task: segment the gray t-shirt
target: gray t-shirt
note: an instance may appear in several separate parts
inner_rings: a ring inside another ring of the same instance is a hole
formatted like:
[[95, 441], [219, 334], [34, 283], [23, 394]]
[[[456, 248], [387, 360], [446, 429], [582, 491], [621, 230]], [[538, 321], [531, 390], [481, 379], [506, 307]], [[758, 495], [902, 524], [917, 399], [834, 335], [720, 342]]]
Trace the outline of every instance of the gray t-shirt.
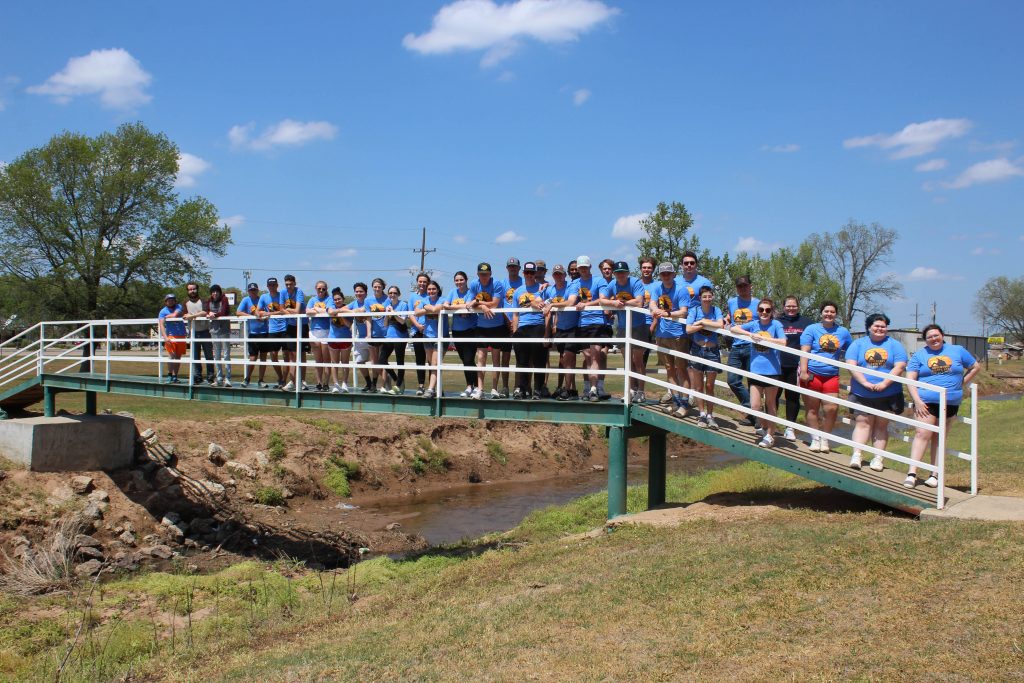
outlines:
[[[184, 304], [186, 313], [191, 314], [204, 313], [202, 299], [198, 299], [194, 302], [187, 298]], [[194, 319], [191, 321], [196, 332], [205, 332], [210, 330], [210, 322], [207, 318], [203, 317]]]

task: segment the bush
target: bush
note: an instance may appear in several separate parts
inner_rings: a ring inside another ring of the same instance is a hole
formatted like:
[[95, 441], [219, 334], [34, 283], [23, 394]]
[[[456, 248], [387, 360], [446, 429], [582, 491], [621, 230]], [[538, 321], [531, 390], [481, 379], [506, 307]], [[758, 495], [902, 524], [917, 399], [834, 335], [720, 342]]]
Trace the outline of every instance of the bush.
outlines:
[[276, 431], [272, 431], [268, 440], [268, 457], [273, 461], [279, 461], [284, 458], [286, 451], [284, 440], [281, 434]]
[[436, 446], [430, 438], [422, 436], [417, 439], [416, 451], [410, 468], [417, 474], [423, 474], [428, 470], [436, 472], [443, 472], [451, 468], [451, 457], [447, 452]]
[[349, 497], [351, 494], [348, 471], [343, 468], [333, 466], [328, 468], [327, 473], [323, 481], [324, 486], [340, 497]]
[[264, 505], [275, 506], [279, 506], [285, 504], [285, 499], [283, 494], [280, 489], [270, 486], [263, 486], [256, 490], [255, 495], [256, 502]]
[[354, 480], [359, 479], [361, 472], [360, 465], [356, 462], [345, 459], [337, 456], [331, 455], [328, 459], [330, 467], [343, 470], [349, 480]]
[[492, 460], [501, 465], [507, 464], [508, 460], [506, 451], [501, 443], [494, 441], [488, 441], [486, 445], [488, 453]]

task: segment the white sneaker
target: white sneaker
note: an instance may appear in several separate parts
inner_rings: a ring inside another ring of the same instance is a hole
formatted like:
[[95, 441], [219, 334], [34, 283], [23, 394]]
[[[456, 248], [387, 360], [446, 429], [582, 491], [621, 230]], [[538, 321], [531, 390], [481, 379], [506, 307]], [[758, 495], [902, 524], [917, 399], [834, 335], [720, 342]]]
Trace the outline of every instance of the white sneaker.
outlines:
[[784, 438], [791, 441], [796, 441], [796, 436], [794, 431], [792, 427], [787, 427], [784, 432]]
[[766, 433], [763, 438], [757, 443], [757, 446], [763, 448], [771, 448], [774, 444], [774, 440], [772, 436]]
[[820, 437], [814, 436], [811, 440], [809, 447], [810, 452], [818, 452], [820, 447]]
[[289, 380], [282, 388], [281, 386], [281, 390], [286, 392], [294, 390], [295, 386], [293, 382]]
[[233, 386], [232, 385], [229, 379], [224, 379], [223, 383], [223, 387], [227, 388], [231, 388]]
[[331, 390], [330, 390], [332, 394], [339, 394], [342, 392], [342, 388], [339, 384], [335, 383], [331, 388]]
[[639, 403], [645, 403], [647, 399], [646, 398], [645, 392], [641, 390], [641, 391], [636, 392], [636, 396], [634, 398], [634, 402]]
[[876, 455], [871, 461], [869, 467], [873, 470], [879, 472], [884, 471], [884, 462], [882, 456]]
[[310, 386], [304, 381], [302, 381], [301, 384], [301, 390], [304, 391], [308, 391], [310, 390]]
[[936, 488], [938, 485], [938, 481], [936, 475], [930, 475], [925, 481], [925, 486], [932, 488]]
[[712, 414], [707, 414], [706, 419], [709, 428], [713, 430], [717, 430], [721, 427], [717, 422]]
[[388, 387], [383, 386], [379, 388], [377, 393], [382, 394], [390, 394], [391, 392], [390, 388]]
[[862, 468], [862, 457], [860, 452], [855, 452], [851, 457], [849, 464], [851, 468], [859, 470]]
[[473, 389], [471, 386], [467, 386], [465, 390], [460, 394], [460, 397], [467, 398], [471, 397], [473, 393]]
[[821, 438], [819, 445], [819, 451], [823, 453], [830, 453], [830, 444], [827, 438]]
[[490, 393], [490, 398], [492, 399], [496, 399], [500, 398], [500, 394], [497, 388], [492, 388], [491, 392]]
[[350, 390], [347, 384], [348, 383], [342, 383], [340, 388], [341, 392], [345, 394], [350, 393]]
[[470, 397], [474, 400], [482, 400], [483, 396], [483, 393], [481, 389], [478, 388], [473, 390]]

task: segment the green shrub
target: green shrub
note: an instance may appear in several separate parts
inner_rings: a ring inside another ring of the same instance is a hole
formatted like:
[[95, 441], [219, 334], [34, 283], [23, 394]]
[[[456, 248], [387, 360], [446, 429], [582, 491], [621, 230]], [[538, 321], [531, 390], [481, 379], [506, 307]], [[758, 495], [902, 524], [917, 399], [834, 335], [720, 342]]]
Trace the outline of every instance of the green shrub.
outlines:
[[359, 479], [361, 472], [360, 465], [356, 462], [345, 459], [334, 455], [328, 457], [329, 466], [346, 472], [347, 479], [352, 480]]
[[254, 495], [257, 502], [264, 505], [277, 506], [283, 505], [286, 502], [284, 496], [280, 489], [270, 486], [264, 486], [257, 489]]
[[268, 443], [267, 445], [269, 458], [273, 461], [278, 461], [284, 458], [286, 451], [284, 440], [281, 434], [276, 431], [272, 431], [268, 439]]
[[430, 438], [423, 436], [417, 438], [416, 448], [411, 468], [418, 474], [422, 474], [427, 471], [443, 472], [451, 468], [451, 457], [447, 452], [436, 446]]
[[495, 441], [488, 441], [486, 445], [487, 451], [491, 459], [501, 465], [506, 465], [508, 461], [507, 454], [502, 444]]
[[346, 469], [340, 467], [330, 466], [323, 480], [324, 486], [340, 497], [349, 497], [351, 494], [351, 490], [348, 473]]

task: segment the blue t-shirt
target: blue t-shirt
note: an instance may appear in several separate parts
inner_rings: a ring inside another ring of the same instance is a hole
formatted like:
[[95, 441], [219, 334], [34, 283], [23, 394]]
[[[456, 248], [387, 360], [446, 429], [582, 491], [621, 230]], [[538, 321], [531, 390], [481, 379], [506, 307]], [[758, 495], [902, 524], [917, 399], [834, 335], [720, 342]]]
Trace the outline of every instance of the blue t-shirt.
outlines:
[[[358, 339], [363, 339], [367, 338], [366, 322], [370, 319], [365, 316], [360, 316], [351, 318], [351, 324], [352, 336]], [[362, 303], [355, 299], [346, 306], [347, 309], [352, 311], [365, 312], [369, 306], [369, 299], [364, 299]]]
[[[590, 278], [579, 277], [571, 283], [567, 289], [567, 298], [575, 295], [577, 299], [576, 304], [582, 303], [591, 304], [600, 298], [604, 287], [606, 283], [604, 278], [591, 276]], [[596, 309], [585, 309], [579, 313], [579, 326], [582, 327], [606, 324], [603, 310]]]
[[[535, 299], [543, 299], [543, 295], [540, 292], [540, 284], [536, 283], [532, 285], [523, 284], [514, 291], [513, 307], [518, 308], [529, 308]], [[534, 309], [528, 312], [519, 312], [518, 323], [519, 327], [524, 327], [540, 325], [544, 325], [544, 315], [542, 311]]]
[[[390, 304], [390, 298], [383, 293], [379, 299], [372, 295], [367, 297], [366, 302], [369, 311], [375, 313], [383, 313]], [[386, 316], [380, 315], [375, 315], [370, 318], [371, 324], [371, 336], [374, 338], [382, 338], [386, 336], [386, 331], [387, 325]]]
[[[246, 296], [241, 302], [237, 309], [236, 314], [239, 315], [246, 314], [254, 316], [259, 309], [258, 306], [259, 298], [254, 300], [250, 296]], [[253, 318], [246, 321], [247, 325], [248, 335], [258, 335], [267, 333], [267, 321]]]
[[[723, 320], [724, 316], [720, 308], [712, 305], [711, 312], [705, 313], [701, 305], [693, 308], [689, 308], [686, 320], [688, 325], [704, 319], [715, 321]], [[701, 344], [710, 343], [718, 344], [718, 335], [713, 332], [707, 333], [702, 331], [693, 333], [691, 338]]]
[[[405, 319], [398, 316], [386, 316], [388, 320], [386, 334], [386, 338], [393, 339], [403, 339], [408, 337], [408, 329], [405, 323]], [[400, 301], [396, 304], [389, 304], [394, 312], [409, 311], [408, 303], [404, 301]]]
[[[518, 288], [524, 285], [524, 281], [521, 276], [515, 280], [507, 279], [501, 282], [504, 291], [503, 300], [503, 308], [515, 308], [515, 293]], [[513, 313], [505, 313], [506, 317], [511, 321]]]
[[[425, 293], [421, 294], [417, 292], [411, 295], [408, 304], [408, 310], [413, 311], [417, 310], [418, 308], [422, 308], [422, 303], [427, 301], [428, 297]], [[417, 316], [413, 316], [416, 321], [425, 326], [425, 315], [419, 315]]]
[[[329, 320], [330, 324], [329, 333], [329, 337], [335, 339], [352, 339], [352, 331], [350, 326], [344, 324], [340, 318], [332, 317]], [[329, 306], [328, 311], [346, 310], [348, 307], [343, 304], [340, 309], [336, 309], [333, 304], [333, 296], [332, 302]], [[350, 318], [347, 322], [353, 322]]]
[[[313, 311], [318, 315], [327, 313], [328, 309], [333, 308], [333, 297], [325, 295], [324, 297], [314, 297], [308, 300], [304, 307], [307, 311]], [[330, 328], [331, 322], [329, 318], [323, 317], [314, 317], [309, 320], [309, 326], [311, 330], [326, 330]]]
[[[756, 313], [756, 309], [760, 302], [759, 298], [753, 297], [748, 300], [742, 300], [737, 296], [728, 299], [728, 306], [729, 312], [733, 325], [737, 325], [744, 326], [748, 323], [757, 321], [758, 317]], [[738, 346], [752, 343], [747, 339], [741, 338], [737, 338], [732, 341], [733, 346]]]
[[[642, 282], [637, 278], [629, 276], [625, 284], [619, 284], [617, 280], [613, 278], [612, 282], [604, 287], [604, 297], [624, 302], [639, 298], [643, 299], [645, 289]], [[645, 316], [641, 313], [631, 312], [632, 326], [635, 327], [645, 325]], [[623, 330], [626, 325], [626, 317], [625, 310], [615, 313], [618, 329]]]
[[[425, 319], [425, 328], [423, 334], [425, 338], [438, 338], [438, 324], [440, 318], [438, 314], [426, 314], [422, 317]], [[425, 296], [423, 299], [423, 305], [435, 305], [442, 300], [440, 296], [435, 297]]]
[[713, 288], [713, 284], [707, 277], [697, 274], [692, 281], [688, 281], [682, 276], [678, 276], [675, 281], [677, 286], [685, 292], [689, 299], [686, 305], [691, 309], [700, 305], [700, 290], [704, 285]]
[[[570, 330], [577, 327], [579, 318], [579, 313], [572, 307], [556, 307], [551, 309], [553, 314], [556, 316], [555, 329], [562, 330]], [[568, 292], [572, 284], [567, 282], [560, 289], [555, 285], [551, 285], [545, 290], [544, 295], [547, 300], [553, 303], [560, 303], [568, 300]]]
[[[768, 376], [781, 374], [780, 352], [777, 346], [771, 344], [757, 345], [752, 343], [750, 371], [757, 374]], [[758, 336], [780, 339], [786, 341], [784, 329], [779, 321], [773, 319], [768, 325], [762, 325], [759, 319], [743, 324], [742, 328]]]
[[[917, 372], [919, 381], [947, 389], [947, 405], [960, 405], [963, 397], [963, 374], [975, 365], [976, 359], [965, 349], [958, 345], [945, 343], [940, 351], [934, 353], [927, 346], [916, 351], [908, 363], [907, 372]], [[939, 392], [919, 388], [918, 394], [925, 403], [939, 403]]]
[[[451, 321], [452, 331], [461, 332], [476, 328], [476, 316], [464, 313], [454, 313], [451, 317]], [[461, 293], [456, 289], [453, 288], [443, 299], [444, 303], [456, 306], [465, 306], [466, 303], [472, 300], [469, 289]]]
[[[813, 323], [806, 328], [801, 335], [800, 340], [801, 346], [809, 346], [811, 354], [834, 360], [842, 360], [853, 339], [848, 330], [840, 325], [836, 325], [830, 329], [825, 327], [822, 323]], [[839, 374], [839, 368], [813, 359], [808, 359], [808, 368], [811, 373], [824, 377], [832, 377]]]
[[[286, 288], [281, 291], [283, 308], [295, 308], [297, 304], [300, 313], [305, 313], [305, 302], [306, 298], [301, 289], [297, 288], [294, 296], [289, 295]], [[286, 325], [290, 327], [295, 327], [297, 323], [297, 318], [286, 318]]]
[[[675, 283], [667, 289], [662, 282], [658, 282], [651, 295], [658, 308], [669, 313], [675, 312], [688, 307], [689, 297], [686, 291]], [[686, 336], [685, 329], [681, 318], [671, 319], [662, 317], [659, 321], [656, 336], [664, 338], [678, 338]]]
[[[482, 285], [479, 279], [470, 284], [468, 294], [472, 300], [487, 302], [504, 299], [504, 286], [501, 281], [491, 278], [486, 286]], [[477, 313], [477, 327], [487, 329], [505, 326], [505, 318], [494, 308], [495, 316], [488, 318], [482, 313]]]
[[167, 319], [167, 316], [176, 313], [180, 314], [183, 310], [181, 304], [176, 304], [173, 310], [165, 306], [159, 313], [159, 319], [164, 320], [164, 326], [166, 334], [170, 336], [181, 337], [187, 336], [184, 321], [180, 318], [175, 318]]
[[[274, 312], [283, 310], [284, 294], [281, 290], [276, 295], [272, 295], [268, 292], [263, 294], [260, 298], [257, 304], [258, 309], [263, 311]], [[285, 319], [279, 316], [273, 316], [268, 319], [269, 332], [273, 333], [285, 331], [287, 327], [287, 323]]]
[[643, 308], [648, 311], [643, 318], [649, 329], [653, 321], [653, 318], [649, 311], [650, 303], [653, 297], [653, 290], [661, 283], [653, 279], [651, 283], [643, 283], [641, 279], [641, 283], [644, 289], [642, 305]]
[[[891, 373], [896, 363], [909, 361], [906, 351], [900, 342], [888, 336], [880, 343], [872, 342], [869, 336], [863, 336], [853, 341], [846, 352], [846, 360], [856, 362], [857, 366], [883, 372]], [[883, 397], [894, 396], [902, 392], [902, 384], [894, 382], [881, 392], [873, 392], [854, 377], [851, 384], [851, 390], [854, 395], [869, 397], [874, 396]], [[886, 379], [868, 374], [863, 374], [868, 386], [880, 383]]]

